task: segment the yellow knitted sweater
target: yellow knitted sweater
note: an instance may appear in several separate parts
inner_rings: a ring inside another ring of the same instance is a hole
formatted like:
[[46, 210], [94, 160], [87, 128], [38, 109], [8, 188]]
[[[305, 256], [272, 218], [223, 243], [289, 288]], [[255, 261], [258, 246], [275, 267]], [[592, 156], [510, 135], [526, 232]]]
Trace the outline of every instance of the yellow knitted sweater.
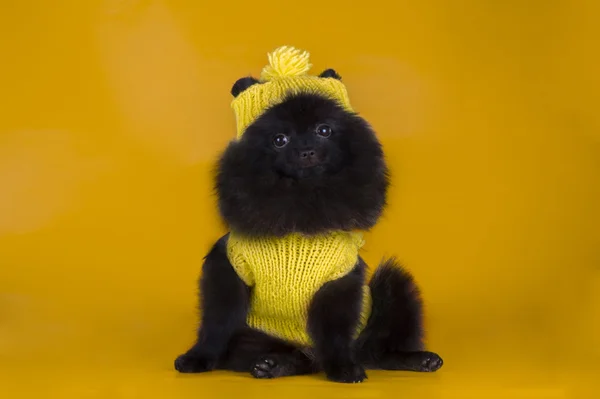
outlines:
[[[358, 252], [363, 244], [362, 233], [336, 232], [316, 236], [306, 236], [296, 233], [280, 238], [249, 238], [231, 232], [228, 241], [227, 253], [228, 257], [236, 272], [245, 283], [253, 288], [249, 313], [247, 320], [249, 326], [263, 331], [271, 335], [302, 345], [313, 345], [307, 333], [307, 319], [310, 302], [315, 294], [325, 283], [342, 277], [350, 272], [355, 266], [358, 260]], [[368, 285], [363, 285], [363, 305], [357, 334], [363, 329], [371, 312], [371, 299]]]

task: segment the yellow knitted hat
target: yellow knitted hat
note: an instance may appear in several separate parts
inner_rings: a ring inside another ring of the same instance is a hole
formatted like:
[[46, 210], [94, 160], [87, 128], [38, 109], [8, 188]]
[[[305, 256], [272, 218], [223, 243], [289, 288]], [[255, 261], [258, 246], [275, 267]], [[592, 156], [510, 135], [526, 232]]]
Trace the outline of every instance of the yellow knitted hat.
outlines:
[[237, 95], [231, 104], [233, 110], [235, 114], [237, 126], [237, 138], [240, 139], [247, 127], [269, 108], [282, 102], [287, 95], [298, 93], [317, 93], [337, 101], [345, 109], [352, 111], [347, 92], [345, 86], [338, 77], [308, 75], [311, 65], [309, 59], [309, 53], [289, 46], [282, 46], [268, 54], [269, 64], [263, 68], [259, 81]]

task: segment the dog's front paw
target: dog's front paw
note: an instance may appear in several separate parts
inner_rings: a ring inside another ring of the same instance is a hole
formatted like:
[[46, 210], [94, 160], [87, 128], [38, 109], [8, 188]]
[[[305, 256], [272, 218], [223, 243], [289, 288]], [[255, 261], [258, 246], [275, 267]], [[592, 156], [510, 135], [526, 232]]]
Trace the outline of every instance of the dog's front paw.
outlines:
[[360, 365], [350, 361], [346, 361], [342, 362], [336, 362], [331, 364], [325, 369], [326, 375], [328, 379], [335, 382], [346, 383], [359, 383], [364, 381], [367, 377], [364, 368]]
[[267, 379], [279, 377], [281, 373], [281, 366], [278, 362], [276, 357], [272, 356], [264, 356], [259, 359], [254, 365], [251, 370], [251, 374], [256, 378], [263, 379]]
[[187, 353], [181, 355], [177, 357], [174, 363], [174, 366], [176, 370], [182, 373], [200, 373], [210, 371], [214, 369], [216, 365], [216, 361], [212, 359], [195, 354], [191, 353]]
[[418, 356], [415, 356], [415, 365], [416, 371], [427, 372], [432, 372], [436, 371], [443, 366], [443, 360], [438, 354], [431, 352], [420, 352]]

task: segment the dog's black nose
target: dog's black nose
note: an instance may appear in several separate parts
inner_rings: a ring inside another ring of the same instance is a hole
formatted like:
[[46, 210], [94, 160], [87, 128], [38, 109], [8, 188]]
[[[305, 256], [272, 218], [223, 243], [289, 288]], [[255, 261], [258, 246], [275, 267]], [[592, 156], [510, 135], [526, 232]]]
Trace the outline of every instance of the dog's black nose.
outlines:
[[308, 150], [304, 151], [301, 151], [300, 154], [300, 158], [304, 159], [309, 158], [313, 158], [317, 155], [316, 154], [314, 150]]
[[319, 163], [319, 160], [316, 151], [313, 149], [309, 149], [305, 150], [301, 150], [298, 154], [299, 158], [299, 162], [302, 167], [310, 167], [314, 166]]

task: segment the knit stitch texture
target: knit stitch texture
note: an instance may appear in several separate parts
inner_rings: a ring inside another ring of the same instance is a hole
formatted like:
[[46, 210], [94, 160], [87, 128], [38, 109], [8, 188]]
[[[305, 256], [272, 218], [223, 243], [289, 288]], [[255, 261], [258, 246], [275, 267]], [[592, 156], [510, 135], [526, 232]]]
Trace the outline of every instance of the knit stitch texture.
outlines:
[[269, 108], [280, 103], [290, 94], [311, 93], [322, 95], [335, 101], [348, 111], [352, 111], [346, 87], [339, 79], [315, 76], [306, 74], [311, 67], [308, 52], [288, 46], [281, 46], [268, 55], [269, 64], [262, 69], [260, 84], [255, 84], [241, 93], [232, 101], [231, 105], [236, 118], [237, 138], [240, 139], [248, 126], [252, 123]]
[[[227, 251], [229, 260], [242, 280], [253, 289], [249, 313], [247, 320], [248, 325], [269, 334], [302, 345], [309, 346], [313, 344], [307, 333], [308, 308], [315, 293], [327, 282], [341, 278], [350, 272], [358, 263], [358, 252], [363, 244], [362, 234], [358, 232], [335, 232], [314, 236], [306, 236], [295, 233], [281, 238], [269, 237], [247, 237], [231, 232], [228, 241]], [[356, 334], [364, 328], [371, 311], [371, 298], [368, 286], [363, 285], [363, 300], [360, 321]]]

